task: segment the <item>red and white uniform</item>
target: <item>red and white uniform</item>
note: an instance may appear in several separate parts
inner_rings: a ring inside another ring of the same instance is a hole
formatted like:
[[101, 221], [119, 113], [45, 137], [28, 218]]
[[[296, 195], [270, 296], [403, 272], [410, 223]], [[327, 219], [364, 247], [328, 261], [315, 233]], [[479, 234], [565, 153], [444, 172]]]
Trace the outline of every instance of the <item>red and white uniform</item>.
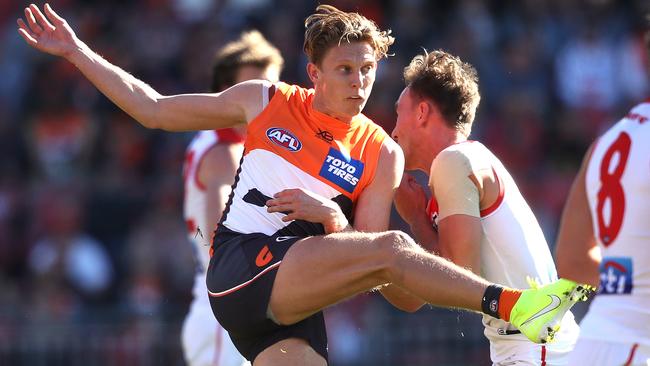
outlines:
[[[603, 257], [600, 267], [601, 281], [598, 292], [581, 324], [580, 342], [575, 355], [584, 364], [596, 365], [615, 364], [605, 360], [627, 365], [650, 365], [650, 100], [635, 107], [620, 121], [608, 130], [596, 143], [588, 164], [585, 177], [586, 191], [592, 217], [594, 234]], [[590, 362], [595, 354], [589, 350], [598, 343], [612, 352]]]
[[[528, 288], [527, 276], [537, 279], [541, 285], [547, 284], [557, 279], [557, 274], [552, 256], [542, 231], [533, 213], [521, 194], [512, 177], [497, 157], [481, 143], [474, 141], [467, 141], [447, 147], [435, 159], [452, 154], [461, 156], [469, 171], [493, 170], [498, 180], [500, 188], [500, 195], [492, 206], [480, 211], [480, 217], [483, 233], [480, 245], [481, 275], [489, 281], [515, 288]], [[578, 327], [569, 311], [563, 320], [562, 327], [554, 342], [547, 345], [534, 344], [521, 334], [511, 334], [516, 328], [505, 321], [484, 315], [485, 334], [490, 342], [491, 360], [496, 365], [567, 365], [567, 353], [572, 350], [578, 335]], [[449, 215], [439, 211], [436, 199], [432, 197], [427, 208], [428, 216], [437, 230], [438, 221]], [[431, 177], [441, 175], [432, 170], [441, 165], [434, 160], [432, 167]], [[435, 182], [429, 182], [433, 186], [435, 192]]]
[[205, 188], [198, 178], [197, 171], [205, 154], [218, 144], [227, 143], [243, 143], [245, 138], [232, 129], [224, 129], [215, 131], [201, 131], [196, 134], [187, 149], [183, 174], [185, 183], [184, 216], [188, 231], [188, 237], [193, 247], [197, 263], [197, 269], [193, 289], [193, 301], [183, 326], [182, 335], [182, 342], [186, 361], [191, 366], [240, 366], [245, 364], [245, 360], [239, 353], [232, 343], [228, 334], [217, 322], [212, 312], [207, 294], [206, 279], [206, 274], [210, 258], [209, 253], [210, 243], [216, 223], [206, 222], [206, 195]]

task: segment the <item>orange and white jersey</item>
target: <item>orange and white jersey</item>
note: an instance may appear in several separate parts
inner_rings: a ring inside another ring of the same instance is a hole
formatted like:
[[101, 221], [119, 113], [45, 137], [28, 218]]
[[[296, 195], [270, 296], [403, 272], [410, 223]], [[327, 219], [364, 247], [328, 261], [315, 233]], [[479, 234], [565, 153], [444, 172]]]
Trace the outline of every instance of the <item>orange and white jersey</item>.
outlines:
[[288, 223], [281, 220], [283, 213], [268, 213], [265, 204], [276, 193], [285, 189], [302, 188], [336, 201], [349, 219], [356, 201], [363, 190], [373, 180], [382, 144], [387, 135], [381, 128], [363, 115], [358, 115], [348, 124], [313, 109], [312, 104], [314, 93], [313, 89], [307, 89], [278, 82], [269, 92], [270, 98], [268, 106], [248, 124], [244, 155], [231, 196], [223, 215], [220, 229], [225, 228], [238, 233], [260, 233], [271, 235], [279, 232], [287, 236], [306, 236], [323, 234], [322, 226], [298, 220]]
[[620, 121], [608, 130], [595, 144], [587, 167], [585, 179], [586, 191], [592, 218], [594, 235], [601, 250], [603, 259], [600, 266], [601, 280], [598, 293], [581, 325], [581, 337], [602, 340], [650, 345], [650, 100], [635, 107]]
[[220, 130], [201, 131], [196, 134], [186, 150], [185, 161], [183, 168], [184, 186], [184, 218], [186, 223], [188, 237], [193, 246], [194, 253], [197, 260], [197, 276], [194, 287], [194, 296], [208, 299], [205, 295], [205, 275], [210, 259], [209, 254], [210, 242], [215, 224], [207, 222], [206, 209], [207, 205], [206, 188], [198, 179], [198, 169], [206, 153], [218, 144], [243, 143], [244, 137], [233, 129], [222, 129]]
[[[557, 279], [557, 273], [551, 253], [542, 231], [532, 211], [520, 192], [515, 182], [500, 160], [479, 141], [467, 141], [447, 147], [443, 152], [462, 154], [471, 171], [493, 170], [498, 180], [500, 191], [498, 198], [493, 205], [480, 211], [480, 217], [483, 233], [480, 245], [480, 255], [481, 275], [489, 281], [515, 288], [528, 288], [527, 276], [537, 279], [540, 284], [547, 284]], [[521, 335], [505, 335], [506, 331], [516, 329], [502, 320], [484, 316], [485, 333], [490, 341], [511, 339], [517, 337], [526, 338]], [[427, 214], [436, 229], [440, 215], [438, 204], [434, 195], [428, 203]], [[568, 313], [565, 319], [568, 328], [575, 327], [572, 313]], [[577, 332], [572, 337], [571, 342], [575, 342]], [[439, 165], [433, 160], [432, 169]], [[432, 171], [431, 176], [440, 175]]]

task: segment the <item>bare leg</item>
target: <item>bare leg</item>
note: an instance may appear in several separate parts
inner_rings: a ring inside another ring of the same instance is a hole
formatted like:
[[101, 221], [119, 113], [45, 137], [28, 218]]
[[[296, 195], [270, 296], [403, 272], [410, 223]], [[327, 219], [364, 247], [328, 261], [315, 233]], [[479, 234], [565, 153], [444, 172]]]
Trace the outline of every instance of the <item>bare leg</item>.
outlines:
[[292, 246], [285, 256], [278, 270], [269, 305], [275, 320], [281, 324], [292, 324], [344, 299], [384, 284], [391, 283], [400, 287], [434, 305], [446, 307], [456, 307], [480, 311], [482, 296], [489, 283], [467, 270], [461, 268], [446, 260], [426, 252], [404, 233], [392, 231], [381, 233], [341, 233], [303, 239]]
[[256, 357], [252, 366], [268, 366], [272, 365], [301, 366], [326, 366], [327, 364], [324, 358], [312, 349], [307, 342], [301, 339], [289, 338], [278, 342], [267, 348]]

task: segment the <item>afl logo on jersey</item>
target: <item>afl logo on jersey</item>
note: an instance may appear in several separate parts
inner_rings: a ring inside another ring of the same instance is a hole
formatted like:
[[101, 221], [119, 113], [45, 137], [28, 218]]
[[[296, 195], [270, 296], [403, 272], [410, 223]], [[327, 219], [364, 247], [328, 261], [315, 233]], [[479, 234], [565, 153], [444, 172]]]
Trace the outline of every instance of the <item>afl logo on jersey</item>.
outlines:
[[266, 134], [270, 141], [290, 151], [295, 152], [299, 151], [302, 147], [302, 143], [292, 133], [287, 130], [283, 128], [274, 127], [267, 130]]

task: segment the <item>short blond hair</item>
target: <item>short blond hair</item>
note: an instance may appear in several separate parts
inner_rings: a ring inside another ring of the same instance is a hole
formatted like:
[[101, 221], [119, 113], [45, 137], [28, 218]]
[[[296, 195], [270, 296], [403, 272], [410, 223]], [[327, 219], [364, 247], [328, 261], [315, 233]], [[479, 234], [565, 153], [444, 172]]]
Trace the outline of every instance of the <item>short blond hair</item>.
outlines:
[[435, 103], [449, 126], [469, 135], [476, 111], [480, 101], [480, 95], [478, 87], [478, 77], [475, 68], [469, 64], [462, 61], [457, 57], [440, 50], [416, 56], [404, 70], [404, 78], [407, 86], [419, 97], [426, 98]]
[[226, 44], [216, 52], [213, 63], [213, 71], [211, 89], [214, 92], [218, 92], [235, 84], [238, 70], [244, 66], [251, 66], [265, 69], [271, 66], [276, 66], [280, 71], [284, 64], [284, 60], [279, 50], [275, 47], [257, 30], [251, 30], [241, 34], [239, 38]]
[[355, 42], [368, 42], [375, 51], [375, 59], [378, 61], [388, 55], [388, 47], [394, 43], [394, 37], [390, 36], [391, 30], [381, 31], [373, 21], [355, 12], [344, 12], [331, 5], [319, 5], [314, 13], [305, 20], [305, 36], [303, 48], [310, 62], [319, 65], [327, 51], [333, 46], [337, 46], [344, 42], [350, 43]]

